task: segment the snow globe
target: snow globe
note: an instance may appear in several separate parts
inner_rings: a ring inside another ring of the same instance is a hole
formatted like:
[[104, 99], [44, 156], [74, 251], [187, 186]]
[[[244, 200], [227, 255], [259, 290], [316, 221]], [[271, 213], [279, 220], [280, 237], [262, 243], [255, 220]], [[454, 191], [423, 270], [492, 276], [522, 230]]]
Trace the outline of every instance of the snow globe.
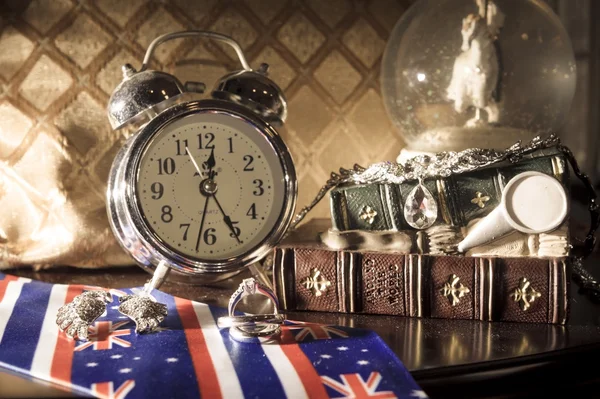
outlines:
[[504, 149], [520, 140], [526, 142], [536, 136], [544, 136], [558, 131], [566, 120], [574, 96], [576, 81], [575, 57], [568, 34], [553, 11], [542, 0], [420, 0], [409, 9], [393, 28], [383, 56], [381, 80], [382, 93], [387, 113], [407, 145], [398, 157], [398, 163], [417, 154], [456, 151], [474, 147]]

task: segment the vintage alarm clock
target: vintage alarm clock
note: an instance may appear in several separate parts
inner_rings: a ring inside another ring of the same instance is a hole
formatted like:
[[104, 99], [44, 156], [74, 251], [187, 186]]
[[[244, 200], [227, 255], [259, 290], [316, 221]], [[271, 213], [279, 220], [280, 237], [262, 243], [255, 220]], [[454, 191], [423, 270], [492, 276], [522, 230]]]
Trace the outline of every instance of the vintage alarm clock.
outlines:
[[[142, 125], [125, 143], [113, 162], [107, 189], [107, 204], [110, 223], [119, 244], [146, 270], [155, 274], [155, 289], [163, 279], [196, 284], [204, 284], [233, 275], [268, 254], [283, 236], [293, 217], [297, 194], [297, 180], [291, 155], [276, 129], [282, 129], [287, 113], [287, 104], [281, 89], [268, 77], [266, 63], [257, 70], [250, 69], [239, 45], [229, 37], [212, 32], [185, 31], [162, 35], [151, 42], [139, 72], [128, 65], [123, 66], [123, 80], [114, 91], [109, 101], [108, 116], [113, 130], [136, 124]], [[236, 51], [243, 69], [224, 76], [215, 86], [211, 99], [180, 101], [183, 94], [203, 91], [204, 85], [196, 82], [181, 83], [175, 76], [148, 68], [148, 63], [157, 46], [169, 40], [191, 36], [201, 36], [226, 43]]]

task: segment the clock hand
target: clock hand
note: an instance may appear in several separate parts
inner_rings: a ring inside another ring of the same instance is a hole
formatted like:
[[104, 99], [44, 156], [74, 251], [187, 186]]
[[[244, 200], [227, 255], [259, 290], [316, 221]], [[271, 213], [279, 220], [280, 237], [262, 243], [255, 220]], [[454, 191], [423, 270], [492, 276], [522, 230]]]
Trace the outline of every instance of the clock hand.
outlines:
[[186, 145], [185, 149], [194, 167], [200, 176], [202, 177], [203, 175], [197, 163], [194, 158], [189, 151], [187, 146]]
[[203, 230], [205, 217], [206, 215], [209, 197], [207, 196], [206, 195], [205, 200], [204, 207], [202, 216], [199, 230], [195, 249], [197, 253], [198, 252], [200, 244], [200, 242]]
[[[222, 213], [224, 222], [228, 226], [236, 240], [240, 244], [242, 243], [235, 231], [233, 224], [230, 217], [226, 214], [218, 201], [215, 193], [210, 194], [214, 199], [221, 213]], [[212, 148], [211, 153], [204, 165], [209, 168], [208, 179], [214, 179], [214, 174], [213, 169], [216, 165], [216, 161], [214, 155], [214, 148]]]
[[[235, 231], [232, 220], [224, 211], [217, 198], [216, 199], [216, 195], [213, 191], [206, 198], [202, 217], [196, 245], [196, 251], [198, 251], [203, 228], [204, 221], [209, 197], [213, 197], [219, 209], [223, 216], [224, 221], [239, 244], [242, 243]], [[208, 159], [204, 162], [203, 166], [209, 168], [208, 177], [211, 181], [214, 177], [213, 169], [216, 164], [214, 153], [214, 148], [212, 148], [211, 153]], [[186, 150], [195, 168], [201, 176], [202, 174], [196, 162], [186, 146]]]
[[[203, 211], [195, 249], [198, 253], [201, 238], [203, 230], [206, 213], [209, 199], [210, 195], [205, 195], [205, 199]], [[195, 168], [201, 177], [203, 175], [197, 163], [191, 154], [188, 148], [186, 146], [186, 152]], [[214, 167], [214, 148], [205, 164], [213, 166], [209, 166], [209, 178], [212, 173], [212, 167]]]
[[239, 244], [241, 244], [242, 243], [239, 238], [235, 231], [233, 224], [230, 217], [226, 214], [217, 199], [216, 194], [211, 195], [214, 199], [219, 209], [223, 216], [223, 219], [225, 223], [229, 228]]
[[214, 149], [211, 149], [211, 153], [208, 159], [203, 164], [203, 166], [205, 166], [209, 168], [208, 176], [206, 176], [202, 173], [200, 168], [196, 161], [189, 150], [187, 146], [185, 148], [188, 155], [194, 167], [198, 173], [201, 177], [207, 177], [211, 179], [212, 179], [212, 169], [214, 168], [215, 164]]
[[211, 150], [211, 153], [204, 165], [209, 168], [208, 176], [209, 180], [214, 178], [214, 174], [213, 169], [216, 165], [216, 161], [214, 155], [214, 146]]

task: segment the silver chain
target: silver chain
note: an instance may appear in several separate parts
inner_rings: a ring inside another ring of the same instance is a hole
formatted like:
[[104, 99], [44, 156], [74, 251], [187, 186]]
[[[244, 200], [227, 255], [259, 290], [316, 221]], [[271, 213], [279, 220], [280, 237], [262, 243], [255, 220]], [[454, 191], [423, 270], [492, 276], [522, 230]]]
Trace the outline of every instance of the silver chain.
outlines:
[[583, 292], [589, 295], [594, 300], [600, 301], [600, 284], [583, 265], [583, 261], [592, 253], [595, 247], [596, 241], [595, 233], [600, 225], [600, 210], [597, 201], [597, 194], [588, 176], [581, 171], [575, 158], [571, 150], [565, 146], [559, 143], [557, 147], [565, 156], [569, 162], [575, 174], [585, 186], [588, 196], [588, 209], [590, 216], [590, 227], [582, 245], [573, 248], [575, 253], [572, 258], [573, 278]]

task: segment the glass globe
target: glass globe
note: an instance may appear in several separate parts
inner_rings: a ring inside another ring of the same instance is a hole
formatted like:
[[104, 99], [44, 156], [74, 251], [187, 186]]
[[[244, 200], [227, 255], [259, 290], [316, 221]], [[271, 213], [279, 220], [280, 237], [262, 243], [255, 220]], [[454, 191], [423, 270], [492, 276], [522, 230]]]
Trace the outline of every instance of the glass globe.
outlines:
[[420, 0], [411, 7], [395, 25], [385, 49], [382, 65], [381, 85], [386, 111], [406, 143], [408, 152], [426, 153], [457, 150], [473, 147], [504, 149], [519, 140], [527, 141], [537, 135], [545, 136], [560, 129], [570, 110], [576, 83], [575, 57], [568, 35], [558, 18], [546, 4], [537, 0]]

